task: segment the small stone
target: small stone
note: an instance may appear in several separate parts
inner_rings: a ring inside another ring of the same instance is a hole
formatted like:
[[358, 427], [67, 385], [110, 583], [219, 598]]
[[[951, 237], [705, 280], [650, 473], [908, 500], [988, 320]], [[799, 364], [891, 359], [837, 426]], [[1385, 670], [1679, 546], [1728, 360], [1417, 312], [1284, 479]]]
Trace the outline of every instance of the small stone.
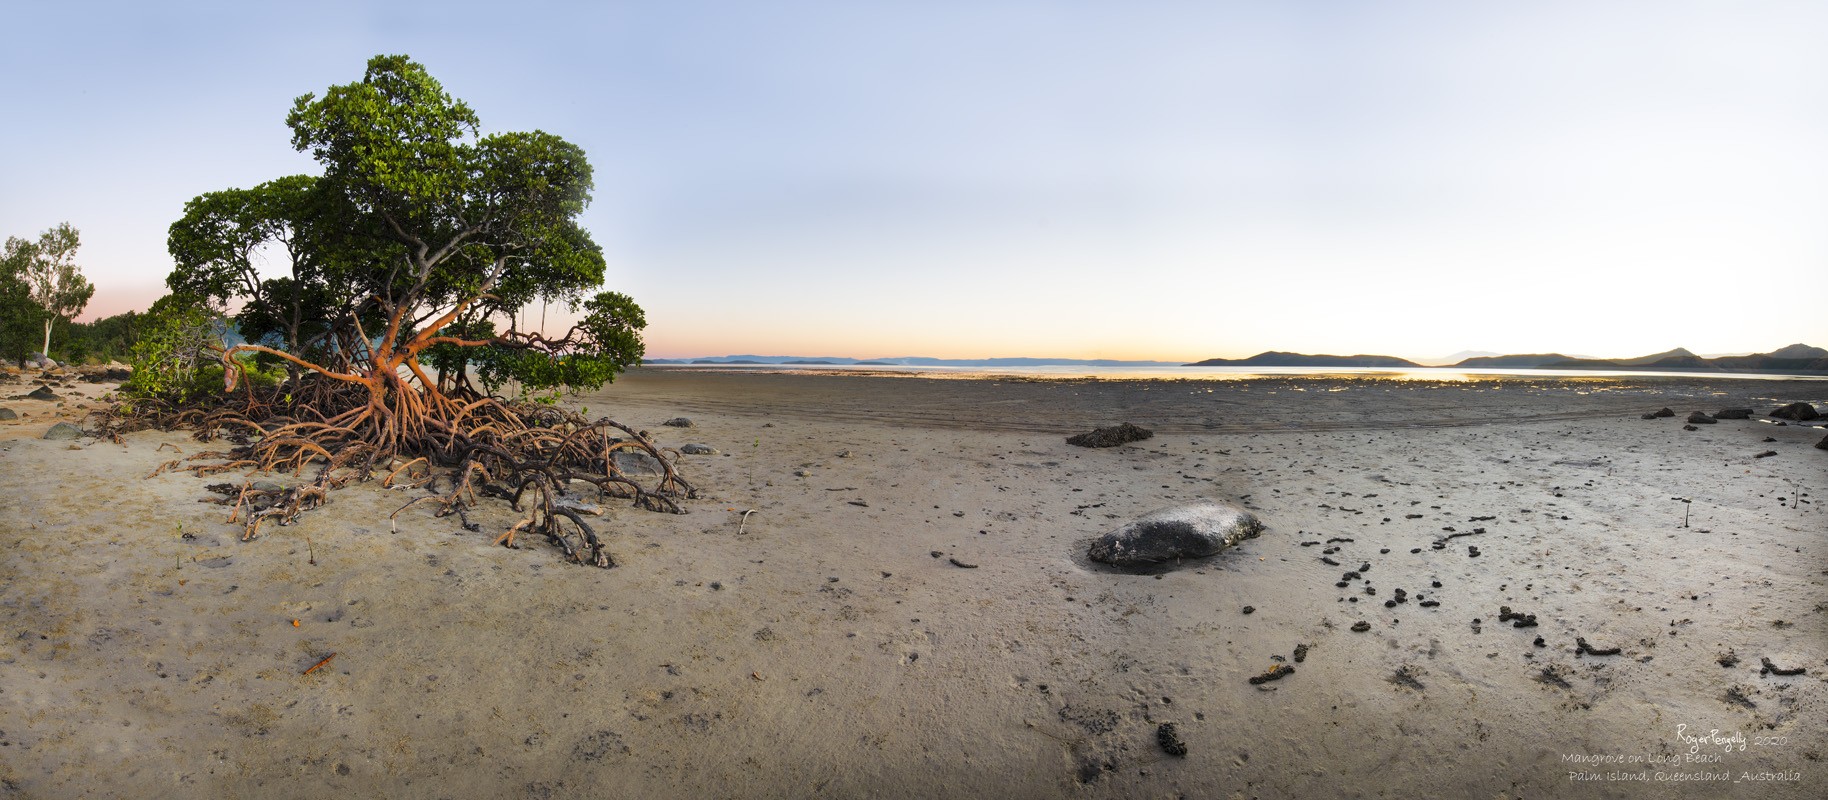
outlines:
[[719, 451], [712, 447], [702, 444], [686, 444], [680, 448], [680, 453], [691, 455], [718, 455]]
[[1691, 424], [1685, 424], [1682, 429], [1686, 431], [1697, 431], [1700, 429], [1696, 426]]
[[1366, 621], [1360, 621], [1353, 624], [1350, 629], [1351, 631], [1360, 633], [1369, 631], [1371, 627], [1370, 623]]
[[852, 451], [848, 450], [844, 450], [837, 453], [837, 458], [850, 458], [853, 456]]
[[1663, 418], [1671, 417], [1675, 416], [1675, 413], [1671, 408], [1665, 407], [1653, 413], [1653, 416]]
[[688, 428], [695, 427], [693, 421], [685, 417], [675, 417], [662, 423], [663, 426], [682, 428]]
[[1242, 608], [1242, 614], [1247, 615], [1253, 614], [1256, 609], [1252, 606], [1247, 605]]
[[1716, 419], [1702, 412], [1697, 411], [1691, 413], [1686, 420], [1690, 424], [1713, 424], [1718, 423]]
[[794, 472], [794, 476], [803, 478], [812, 476], [812, 474], [809, 470], [801, 469]]

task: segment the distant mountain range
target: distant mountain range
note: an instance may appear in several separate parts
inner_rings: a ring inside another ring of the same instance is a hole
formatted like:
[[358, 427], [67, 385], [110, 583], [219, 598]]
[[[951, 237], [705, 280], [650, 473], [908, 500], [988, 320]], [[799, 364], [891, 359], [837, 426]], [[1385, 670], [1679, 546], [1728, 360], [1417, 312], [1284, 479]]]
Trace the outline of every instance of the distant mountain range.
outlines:
[[[730, 364], [811, 366], [815, 365], [996, 367], [1072, 366], [1211, 367], [1340, 367], [1411, 368], [1425, 365], [1395, 356], [1362, 354], [1346, 356], [1270, 351], [1242, 359], [1217, 358], [1186, 364], [1178, 362], [1135, 360], [1041, 358], [1025, 357], [974, 359], [948, 359], [925, 357], [896, 357], [865, 360], [845, 357], [735, 355], [692, 359], [648, 359], [645, 364], [698, 365]], [[1573, 356], [1558, 353], [1472, 355], [1450, 364], [1434, 363], [1439, 366], [1466, 368], [1636, 370], [1650, 371], [1828, 373], [1828, 349], [1795, 343], [1769, 353], [1704, 357], [1683, 348], [1632, 358], [1604, 359]]]
[[[1445, 366], [1471, 368], [1633, 370], [1699, 372], [1828, 372], [1828, 349], [1793, 343], [1770, 353], [1705, 358], [1683, 348], [1632, 358], [1616, 359], [1581, 358], [1558, 353], [1472, 356]], [[1331, 355], [1310, 355], [1270, 351], [1244, 359], [1208, 359], [1187, 366], [1360, 367], [1418, 367], [1422, 365], [1398, 357], [1378, 355], [1335, 356]]]

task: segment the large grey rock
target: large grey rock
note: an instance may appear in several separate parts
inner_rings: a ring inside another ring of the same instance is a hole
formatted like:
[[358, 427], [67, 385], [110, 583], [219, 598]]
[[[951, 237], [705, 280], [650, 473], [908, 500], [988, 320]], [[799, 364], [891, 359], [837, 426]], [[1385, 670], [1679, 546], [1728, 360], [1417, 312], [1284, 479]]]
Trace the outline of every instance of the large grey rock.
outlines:
[[1716, 412], [1713, 416], [1718, 420], [1742, 420], [1749, 419], [1754, 409], [1746, 408], [1727, 408]]
[[49, 386], [39, 386], [25, 396], [29, 399], [52, 401], [60, 399], [59, 396], [50, 390]]
[[16, 412], [9, 408], [0, 407], [0, 420], [12, 420], [17, 419], [18, 416]]
[[1691, 424], [1715, 424], [1717, 420], [1702, 412], [1697, 411], [1691, 413], [1686, 421]]
[[80, 438], [83, 434], [82, 429], [67, 422], [59, 422], [51, 427], [41, 438], [48, 440], [70, 440]]
[[1817, 419], [1821, 416], [1810, 403], [1802, 402], [1796, 402], [1774, 410], [1769, 416], [1781, 419], [1804, 421]]
[[1263, 529], [1260, 521], [1250, 513], [1228, 505], [1204, 503], [1169, 508], [1155, 511], [1098, 538], [1089, 549], [1088, 555], [1093, 560], [1125, 568], [1147, 568], [1175, 560], [1211, 556], [1244, 540], [1257, 537]]
[[1828, 436], [1826, 436], [1814, 446], [1818, 449], [1828, 450]]
[[648, 453], [628, 450], [614, 452], [612, 457], [615, 468], [621, 473], [628, 476], [638, 476], [647, 475], [656, 476], [664, 474], [664, 468], [658, 460]]

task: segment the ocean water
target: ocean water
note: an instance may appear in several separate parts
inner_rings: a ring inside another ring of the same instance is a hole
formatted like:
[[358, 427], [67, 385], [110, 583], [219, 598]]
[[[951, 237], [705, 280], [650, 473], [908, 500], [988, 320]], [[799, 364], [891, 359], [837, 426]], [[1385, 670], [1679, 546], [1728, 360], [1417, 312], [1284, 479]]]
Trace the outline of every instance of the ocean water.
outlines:
[[1569, 370], [1501, 368], [1473, 369], [1454, 367], [1379, 368], [1307, 367], [1196, 367], [1048, 365], [1010, 367], [1000, 366], [717, 364], [667, 365], [647, 365], [646, 369], [734, 372], [835, 374], [903, 374], [937, 378], [977, 378], [1004, 376], [1037, 379], [1168, 380], [1240, 380], [1299, 377], [1340, 377], [1432, 381], [1461, 381], [1507, 377], [1528, 378], [1613, 378], [1638, 379], [1652, 377], [1691, 379], [1760, 380], [1828, 380], [1828, 375], [1725, 372], [1675, 372], [1632, 370]]

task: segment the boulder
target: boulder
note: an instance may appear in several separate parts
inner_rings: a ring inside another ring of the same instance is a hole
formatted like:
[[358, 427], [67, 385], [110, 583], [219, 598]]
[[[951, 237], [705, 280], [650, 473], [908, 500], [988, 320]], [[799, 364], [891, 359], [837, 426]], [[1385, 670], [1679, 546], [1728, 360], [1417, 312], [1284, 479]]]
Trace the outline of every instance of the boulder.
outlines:
[[1675, 413], [1671, 408], [1665, 407], [1655, 412], [1653, 416], [1666, 418], [1675, 416]]
[[1754, 409], [1746, 408], [1728, 408], [1718, 411], [1713, 415], [1716, 420], [1742, 420], [1749, 419]]
[[59, 422], [51, 427], [41, 438], [48, 440], [70, 440], [79, 438], [84, 435], [82, 429], [67, 422]]
[[52, 391], [48, 386], [41, 386], [24, 396], [29, 399], [51, 401], [62, 399]]
[[1715, 424], [1718, 420], [1701, 412], [1697, 411], [1691, 413], [1686, 421], [1691, 424]]
[[0, 420], [13, 420], [18, 418], [18, 414], [10, 408], [0, 407]]
[[1814, 446], [1818, 449], [1828, 450], [1828, 436], [1826, 436], [1821, 440]]
[[683, 417], [676, 417], [663, 422], [662, 424], [669, 427], [688, 428], [694, 427], [694, 423], [689, 418]]
[[1128, 423], [1124, 423], [1113, 427], [1099, 428], [1087, 433], [1066, 438], [1066, 442], [1071, 445], [1097, 448], [1112, 447], [1153, 437], [1153, 431]]
[[1148, 514], [1118, 529], [1100, 536], [1089, 548], [1088, 556], [1093, 560], [1128, 569], [1146, 569], [1179, 559], [1201, 558], [1213, 555], [1244, 540], [1257, 537], [1263, 526], [1253, 514], [1231, 506], [1212, 503], [1203, 503], [1162, 509]]
[[718, 455], [720, 451], [707, 445], [699, 444], [686, 444], [680, 448], [680, 452], [684, 454], [695, 455]]
[[1801, 421], [1814, 420], [1821, 416], [1810, 403], [1802, 402], [1796, 402], [1774, 410], [1770, 415], [1775, 418]]

